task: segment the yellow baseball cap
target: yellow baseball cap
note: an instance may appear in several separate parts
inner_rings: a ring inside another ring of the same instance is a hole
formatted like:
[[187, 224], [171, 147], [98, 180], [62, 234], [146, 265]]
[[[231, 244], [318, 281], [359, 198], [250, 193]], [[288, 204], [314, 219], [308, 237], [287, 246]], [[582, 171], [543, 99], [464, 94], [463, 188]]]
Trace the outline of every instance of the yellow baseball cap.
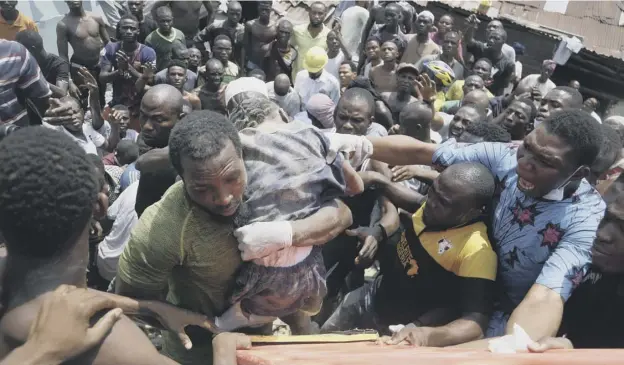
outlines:
[[316, 46], [309, 49], [305, 55], [304, 62], [304, 67], [308, 72], [312, 73], [316, 73], [320, 71], [324, 68], [328, 61], [328, 56], [326, 51], [322, 47]]

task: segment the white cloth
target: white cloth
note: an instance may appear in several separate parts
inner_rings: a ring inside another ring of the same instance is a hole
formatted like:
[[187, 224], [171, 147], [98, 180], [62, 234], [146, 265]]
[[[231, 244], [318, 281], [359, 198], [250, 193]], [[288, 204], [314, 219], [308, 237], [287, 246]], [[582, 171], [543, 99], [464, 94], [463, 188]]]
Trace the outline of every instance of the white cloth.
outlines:
[[318, 93], [322, 93], [330, 97], [335, 104], [338, 103], [340, 96], [340, 85], [336, 77], [324, 70], [318, 78], [314, 80], [309, 77], [309, 73], [306, 69], [298, 72], [295, 79], [294, 88], [301, 98], [301, 102], [305, 105], [311, 96]]
[[601, 124], [602, 124], [602, 121], [599, 115], [594, 111], [592, 111], [591, 114], [591, 116], [595, 119]]
[[118, 263], [119, 258], [123, 252], [126, 245], [130, 238], [131, 232], [138, 221], [138, 217], [135, 210], [135, 205], [139, 182], [136, 181], [124, 190], [114, 203], [109, 208], [107, 214], [109, 219], [114, 220], [114, 222], [110, 232], [98, 246], [97, 266], [99, 274], [105, 279], [110, 281], [116, 276]]
[[244, 77], [231, 81], [226, 87], [224, 96], [225, 100], [225, 105], [227, 106], [231, 98], [236, 95], [243, 92], [257, 92], [263, 95], [268, 97], [267, 89], [265, 83], [261, 80], [257, 78], [253, 77]]
[[328, 59], [328, 61], [324, 68], [324, 70], [331, 74], [332, 75], [337, 79], [339, 80], [339, 69], [342, 63], [345, 59], [345, 56], [341, 49], [338, 54], [334, 58]]
[[43, 122], [43, 126], [52, 129], [56, 130], [67, 135], [75, 141], [88, 154], [98, 154], [97, 147], [101, 147], [106, 141], [104, 137], [94, 129], [90, 123], [83, 123], [82, 128], [83, 138], [79, 138], [74, 135], [68, 131], [62, 126], [56, 126]]
[[505, 43], [502, 48], [502, 52], [506, 57], [511, 59], [512, 62], [515, 62], [516, 58], [516, 54], [514, 48], [509, 45]]
[[521, 85], [530, 89], [537, 87], [543, 97], [550, 91], [556, 87], [555, 83], [549, 79], [546, 82], [542, 83], [539, 81], [540, 75], [538, 74], [532, 74], [527, 76], [520, 81], [519, 86]]
[[[443, 118], [444, 123], [442, 127], [437, 131], [440, 137], [442, 142], [446, 141], [448, 138], [449, 127], [451, 122], [452, 121], [454, 116], [443, 112], [439, 112], [436, 114]], [[431, 131], [434, 132], [436, 131]]]
[[570, 57], [572, 53], [578, 53], [583, 47], [582, 41], [575, 37], [570, 38], [568, 37], [564, 37], [559, 44], [554, 54], [553, 59], [557, 64], [561, 65], [565, 65]]
[[353, 59], [356, 63], [358, 60], [358, 49], [360, 45], [363, 30], [369, 18], [369, 11], [362, 7], [356, 5], [350, 7], [343, 12], [341, 16], [341, 22], [342, 26], [341, 30], [345, 47], [352, 56]]
[[272, 80], [271, 82], [266, 83], [267, 92], [270, 99], [280, 106], [290, 117], [294, 117], [296, 115], [301, 111], [303, 106], [300, 98], [299, 94], [295, 92], [293, 88], [291, 87], [286, 95], [282, 96], [275, 94], [274, 83]]
[[520, 79], [522, 78], [523, 65], [522, 64], [520, 61], [516, 61], [515, 64], [515, 71], [514, 73], [517, 78]]

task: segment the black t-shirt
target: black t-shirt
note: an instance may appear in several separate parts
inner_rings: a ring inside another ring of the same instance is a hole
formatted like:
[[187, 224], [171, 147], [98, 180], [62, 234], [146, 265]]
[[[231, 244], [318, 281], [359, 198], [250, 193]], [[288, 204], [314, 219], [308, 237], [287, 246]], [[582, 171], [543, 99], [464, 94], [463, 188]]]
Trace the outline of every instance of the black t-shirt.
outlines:
[[590, 269], [588, 273], [580, 279], [580, 283], [564, 307], [563, 323], [560, 330], [560, 334], [566, 334], [576, 348], [624, 348], [624, 275], [610, 274], [605, 274], [596, 269]]
[[383, 276], [375, 297], [375, 311], [381, 322], [386, 324], [411, 323], [430, 310], [441, 308], [450, 308], [462, 313], [481, 313], [488, 316], [492, 309], [495, 277], [496, 273], [496, 256], [491, 247], [485, 250], [481, 249], [488, 244], [486, 230], [483, 223], [476, 223], [457, 228], [439, 232], [423, 230], [416, 235], [413, 218], [402, 213], [401, 222], [403, 232], [399, 239], [382, 247], [378, 255]]
[[69, 81], [70, 75], [70, 67], [68, 62], [60, 57], [50, 53], [48, 53], [46, 57], [39, 66], [41, 70], [42, 74], [48, 83], [56, 85], [58, 80], [64, 80]]
[[511, 59], [506, 57], [502, 52], [499, 58], [495, 57], [492, 49], [487, 47], [485, 43], [478, 41], [474, 41], [473, 43], [467, 46], [467, 50], [474, 55], [475, 61], [481, 58], [487, 58], [493, 63], [492, 72], [492, 83], [489, 87], [489, 90], [495, 95], [502, 95], [505, 88], [507, 87], [511, 77], [515, 70], [515, 62]]

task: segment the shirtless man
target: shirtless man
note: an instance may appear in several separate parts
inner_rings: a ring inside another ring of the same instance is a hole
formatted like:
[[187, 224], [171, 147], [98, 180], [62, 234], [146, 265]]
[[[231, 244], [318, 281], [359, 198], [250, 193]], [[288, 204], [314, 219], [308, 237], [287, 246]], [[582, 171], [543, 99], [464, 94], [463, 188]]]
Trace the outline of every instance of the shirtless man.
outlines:
[[225, 86], [223, 83], [224, 73], [224, 69], [223, 64], [218, 60], [213, 58], [208, 60], [205, 67], [206, 71], [204, 75], [204, 85], [196, 91], [201, 103], [202, 108], [206, 110], [211, 110], [226, 115], [225, 106], [223, 100], [223, 93]]
[[[110, 41], [103, 19], [99, 16], [84, 10], [82, 1], [66, 1], [69, 11], [62, 20], [58, 23], [56, 28], [57, 36], [57, 45], [59, 56], [72, 63], [86, 67], [98, 82], [98, 86], [100, 91], [100, 102], [103, 106], [105, 101], [104, 95], [106, 90], [99, 82], [100, 66], [99, 68], [100, 53], [103, 48]], [[76, 67], [72, 67], [72, 77], [78, 86], [82, 85], [83, 83], [78, 76]], [[88, 91], [82, 93], [81, 102], [85, 103], [88, 96]], [[70, 61], [68, 51], [68, 44], [72, 46], [73, 54]]]
[[182, 31], [185, 35], [187, 47], [191, 47], [193, 44], [193, 38], [199, 31], [200, 12], [202, 4], [204, 6], [207, 12], [208, 24], [212, 23], [213, 15], [213, 9], [210, 1], [157, 1], [152, 8], [152, 17], [156, 19], [155, 10], [162, 6], [169, 6], [172, 11], [174, 19], [173, 23], [173, 27]]
[[184, 100], [190, 104], [193, 110], [201, 110], [201, 103], [199, 98], [196, 94], [188, 92], [184, 90], [184, 85], [187, 79], [186, 73], [187, 69], [186, 63], [181, 60], [173, 60], [169, 63], [169, 67], [167, 69], [167, 83], [173, 86], [181, 92], [183, 96]]
[[396, 73], [396, 77], [397, 83], [396, 92], [385, 92], [381, 94], [382, 97], [386, 102], [390, 108], [395, 125], [399, 123], [399, 116], [405, 106], [417, 100], [411, 95], [414, 89], [419, 74], [417, 69], [414, 65], [407, 63], [403, 63], [398, 66]]
[[[227, 8], [226, 19], [220, 20], [216, 20], [210, 24], [194, 37], [195, 47], [201, 51], [205, 59], [211, 58], [210, 48], [214, 43], [216, 37], [220, 35], [227, 35], [231, 40], [233, 47], [233, 59], [236, 61], [240, 60], [244, 34], [245, 26], [239, 23], [242, 16], [242, 5], [237, 1], [228, 1]], [[208, 49], [206, 46], [208, 43]]]
[[271, 45], [277, 34], [277, 29], [275, 24], [270, 22], [270, 16], [272, 8], [272, 1], [260, 1], [258, 4], [258, 18], [247, 22], [245, 25], [245, 30], [243, 40], [243, 48], [241, 54], [240, 65], [242, 70], [261, 69], [265, 58], [268, 54]]
[[[2, 196], [0, 214], [8, 252], [3, 291], [6, 300], [3, 304], [4, 314], [0, 323], [0, 358], [4, 358], [10, 351], [26, 342], [32, 324], [41, 305], [57, 287], [64, 284], [86, 289], [86, 268], [88, 261], [88, 235], [92, 216], [104, 216], [108, 207], [103, 181], [95, 176], [95, 168], [81, 147], [64, 134], [40, 126], [22, 129], [3, 140], [0, 156]], [[63, 363], [68, 364], [102, 364], [133, 365], [146, 364], [170, 365], [176, 363], [159, 354], [141, 330], [126, 317], [120, 317], [101, 345]], [[98, 296], [96, 291], [85, 304], [91, 303]], [[6, 194], [9, 185], [12, 193]], [[29, 204], [21, 204], [26, 198]]]

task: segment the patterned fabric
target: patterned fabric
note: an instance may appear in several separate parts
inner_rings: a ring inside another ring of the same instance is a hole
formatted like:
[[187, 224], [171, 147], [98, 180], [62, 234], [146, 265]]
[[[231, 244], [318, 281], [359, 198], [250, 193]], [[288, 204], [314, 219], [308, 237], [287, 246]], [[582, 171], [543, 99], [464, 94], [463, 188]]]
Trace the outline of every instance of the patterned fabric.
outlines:
[[25, 124], [27, 120], [27, 112], [18, 99], [18, 95], [27, 95], [31, 98], [43, 98], [52, 94], [46, 81], [42, 76], [36, 60], [31, 56], [29, 51], [19, 43], [11, 41], [0, 40], [0, 124], [11, 123], [16, 123], [19, 125]]
[[232, 298], [232, 304], [240, 300], [243, 312], [262, 316], [281, 317], [289, 315], [298, 311], [302, 311], [310, 315], [315, 315], [320, 311], [323, 299], [327, 293], [325, 278], [326, 272], [320, 247], [314, 247], [310, 255], [296, 265], [288, 267], [270, 267], [258, 265], [251, 263], [246, 263], [237, 277], [235, 288]]
[[285, 125], [278, 130], [268, 133], [255, 128], [245, 129], [239, 132], [243, 146], [243, 154], [248, 177], [248, 184], [245, 196], [245, 204], [252, 215], [247, 223], [281, 220], [294, 220], [304, 218], [317, 211], [322, 204], [344, 194], [345, 184], [342, 168], [342, 156], [338, 157], [333, 163], [328, 165], [325, 159], [329, 146], [329, 140], [316, 129], [296, 121]]
[[498, 143], [459, 144], [452, 139], [438, 147], [433, 158], [433, 164], [445, 166], [462, 162], [478, 162], [488, 167], [495, 177], [500, 200], [494, 208], [490, 232], [499, 261], [498, 282], [500, 312], [493, 315], [487, 335], [492, 336], [503, 334], [508, 316], [522, 300], [533, 284], [540, 284], [560, 294], [563, 299], [567, 300], [587, 270], [591, 260], [591, 248], [598, 225], [604, 214], [605, 204], [596, 190], [584, 179], [575, 193], [570, 197], [561, 201], [548, 201], [525, 196], [517, 187], [517, 146]]
[[[250, 128], [240, 131], [248, 183], [244, 198], [244, 213], [240, 224], [244, 225], [255, 222], [297, 220], [308, 216], [317, 211], [322, 204], [343, 195], [346, 187], [342, 166], [343, 159], [340, 155], [330, 165], [326, 162], [329, 140], [317, 129], [295, 121], [272, 131]], [[262, 259], [244, 264], [237, 278], [232, 303], [240, 301], [244, 311], [258, 315], [281, 316], [300, 310], [315, 314], [319, 309], [326, 292], [325, 269], [320, 249], [312, 249], [306, 258], [296, 264], [288, 267], [273, 267], [261, 266]], [[289, 247], [270, 255], [277, 256], [277, 261], [288, 256], [296, 256], [296, 251], [310, 250], [310, 247]]]

